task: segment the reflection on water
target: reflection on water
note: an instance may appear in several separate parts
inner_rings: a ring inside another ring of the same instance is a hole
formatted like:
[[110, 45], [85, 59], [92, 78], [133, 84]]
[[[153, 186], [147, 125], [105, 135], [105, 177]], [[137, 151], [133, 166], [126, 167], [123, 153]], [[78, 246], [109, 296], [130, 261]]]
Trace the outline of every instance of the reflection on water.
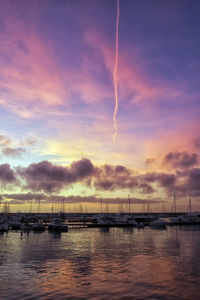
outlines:
[[148, 229], [140, 230], [129, 228], [115, 228], [71, 230], [61, 234], [54, 234], [46, 232], [39, 234], [33, 233], [20, 235], [19, 231], [0, 235], [0, 299], [121, 299], [198, 299], [199, 292], [200, 272], [199, 254], [200, 244], [200, 227], [180, 227], [182, 228], [171, 227], [164, 231]]

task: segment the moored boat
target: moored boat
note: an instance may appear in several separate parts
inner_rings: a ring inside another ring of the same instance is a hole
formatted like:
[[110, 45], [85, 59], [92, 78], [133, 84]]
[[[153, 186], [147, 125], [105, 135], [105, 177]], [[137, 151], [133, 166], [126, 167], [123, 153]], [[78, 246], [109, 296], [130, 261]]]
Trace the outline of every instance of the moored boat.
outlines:
[[38, 222], [33, 223], [32, 230], [35, 231], [44, 231], [45, 229], [45, 224], [44, 226], [43, 222], [40, 221]]
[[192, 212], [176, 217], [172, 218], [171, 220], [171, 224], [176, 225], [196, 225], [200, 224], [200, 213], [196, 212]]
[[28, 223], [22, 223], [21, 226], [21, 231], [28, 232], [31, 230], [32, 226]]
[[59, 232], [66, 231], [64, 232], [68, 231], [68, 226], [66, 224], [62, 224], [62, 221], [60, 219], [56, 218], [54, 219], [50, 222], [48, 226], [48, 230], [53, 231], [57, 231]]
[[150, 223], [150, 227], [155, 228], [166, 228], [166, 226], [167, 222], [161, 219], [157, 219], [159, 220], [156, 220]]
[[0, 222], [0, 232], [8, 232], [9, 228], [9, 227], [8, 223], [1, 221]]
[[14, 220], [10, 221], [10, 228], [13, 230], [20, 230], [21, 226], [21, 222], [17, 220]]

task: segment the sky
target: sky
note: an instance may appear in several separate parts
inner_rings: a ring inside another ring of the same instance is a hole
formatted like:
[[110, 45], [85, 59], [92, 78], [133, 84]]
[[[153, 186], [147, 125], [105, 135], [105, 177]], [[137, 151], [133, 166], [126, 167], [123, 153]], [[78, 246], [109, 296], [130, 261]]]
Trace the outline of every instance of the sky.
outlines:
[[63, 202], [67, 205], [66, 210], [101, 211], [101, 198], [103, 198], [103, 211], [126, 211], [130, 196], [133, 210], [141, 211], [150, 207], [150, 211], [172, 211], [173, 198], [176, 194], [177, 210], [186, 211], [191, 197], [193, 210], [200, 210], [200, 167], [199, 160], [200, 142], [199, 125], [200, 103], [200, 36], [199, 1], [191, 0], [119, 0], [118, 53], [117, 78], [118, 108], [116, 118], [118, 132], [113, 142], [114, 127], [113, 118], [115, 99], [113, 76], [116, 60], [116, 42], [117, 0], [36, 0], [32, 1], [18, 0], [0, 0], [0, 165], [1, 211], [5, 203], [10, 203], [11, 211], [28, 211], [33, 204], [33, 210], [48, 211], [54, 209], [60, 209]]

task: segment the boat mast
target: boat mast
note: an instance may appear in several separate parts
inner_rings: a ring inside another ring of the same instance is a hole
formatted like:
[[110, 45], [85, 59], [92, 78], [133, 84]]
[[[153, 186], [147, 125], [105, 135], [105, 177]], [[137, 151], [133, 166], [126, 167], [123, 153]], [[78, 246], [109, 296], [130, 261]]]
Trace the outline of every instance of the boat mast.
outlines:
[[174, 193], [174, 212], [176, 215], [176, 195]]
[[163, 199], [162, 208], [164, 214], [166, 211], [165, 207], [165, 203]]
[[128, 196], [129, 200], [129, 203], [128, 212], [130, 216], [130, 193]]
[[134, 212], [134, 207], [133, 202], [134, 204], [134, 198], [132, 196], [131, 207], [131, 212]]
[[63, 197], [62, 202], [62, 212], [65, 213], [65, 197]]
[[145, 200], [143, 200], [143, 213], [145, 213]]
[[52, 202], [51, 213], [55, 212], [54, 211], [54, 199]]
[[148, 210], [148, 214], [150, 211], [149, 201], [148, 199], [148, 203], [146, 204], [148, 204], [147, 208]]
[[38, 206], [37, 213], [40, 213], [40, 200], [41, 202], [40, 195], [38, 201]]
[[189, 199], [189, 212], [191, 213], [192, 212], [191, 199], [190, 197]]
[[32, 213], [32, 200], [31, 198], [30, 205], [30, 213]]

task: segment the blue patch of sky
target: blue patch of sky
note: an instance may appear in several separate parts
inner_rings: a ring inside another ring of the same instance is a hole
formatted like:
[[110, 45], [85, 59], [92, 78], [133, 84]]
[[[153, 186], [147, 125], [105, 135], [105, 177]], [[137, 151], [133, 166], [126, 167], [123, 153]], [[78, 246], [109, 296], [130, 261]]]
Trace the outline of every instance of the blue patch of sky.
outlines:
[[200, 57], [200, 41], [199, 30], [200, 22], [199, 15], [197, 12], [200, 5], [197, 1], [168, 1], [124, 1], [121, 5], [120, 41], [122, 45], [122, 49], [127, 47], [130, 51], [139, 48], [141, 52], [140, 57], [147, 65], [148, 67], [146, 76], [152, 75], [153, 79], [159, 82], [160, 78], [172, 82], [176, 79], [180, 79], [180, 76], [189, 79], [195, 69], [194, 66], [188, 76], [188, 65], [191, 65], [191, 62], [198, 62]]

